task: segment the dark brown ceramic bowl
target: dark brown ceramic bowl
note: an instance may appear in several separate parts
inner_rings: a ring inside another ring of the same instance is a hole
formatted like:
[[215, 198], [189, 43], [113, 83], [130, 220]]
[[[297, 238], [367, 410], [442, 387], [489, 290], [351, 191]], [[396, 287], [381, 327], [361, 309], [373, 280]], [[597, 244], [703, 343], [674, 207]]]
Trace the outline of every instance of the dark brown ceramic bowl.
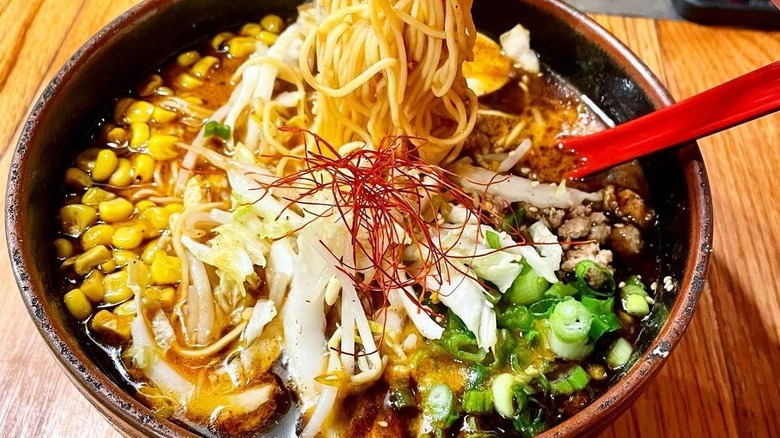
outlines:
[[[83, 145], [93, 124], [119, 93], [139, 80], [145, 73], [182, 48], [225, 27], [260, 17], [269, 11], [293, 16], [296, 2], [277, 0], [150, 0], [130, 10], [98, 33], [67, 62], [40, 98], [26, 124], [14, 156], [9, 179], [7, 210], [7, 239], [17, 282], [31, 315], [47, 343], [76, 386], [114, 426], [129, 436], [192, 437], [197, 435], [181, 425], [157, 418], [141, 403], [134, 399], [104, 352], [91, 343], [63, 308], [52, 246], [56, 220], [57, 196], [66, 165]], [[626, 374], [617, 378], [610, 390], [577, 415], [546, 433], [550, 436], [592, 435], [600, 431], [628, 407], [662, 366], [692, 317], [694, 306], [702, 290], [711, 237], [711, 202], [705, 170], [697, 146], [692, 144], [681, 149], [655, 155], [642, 161], [651, 189], [651, 200], [659, 215], [659, 233], [655, 242], [658, 255], [654, 270], [658, 279], [668, 275], [679, 281], [679, 287], [671, 292], [660, 290], [652, 319], [639, 337], [641, 355]], [[519, 22], [531, 29], [532, 44], [546, 64], [586, 94], [618, 124], [672, 103], [670, 95], [641, 61], [605, 30], [580, 13], [554, 0], [494, 0], [475, 2], [475, 19], [480, 30], [494, 37]]]

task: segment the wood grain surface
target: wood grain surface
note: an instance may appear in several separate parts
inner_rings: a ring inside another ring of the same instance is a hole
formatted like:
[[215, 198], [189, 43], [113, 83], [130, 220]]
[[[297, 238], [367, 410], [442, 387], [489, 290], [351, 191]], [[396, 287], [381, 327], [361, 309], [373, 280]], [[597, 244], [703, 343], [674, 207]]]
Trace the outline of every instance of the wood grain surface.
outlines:
[[[698, 437], [703, 436], [780, 437], [780, 386], [776, 375], [780, 366], [780, 197], [777, 180], [780, 169], [780, 115], [773, 115], [700, 141], [712, 187], [715, 221], [714, 251], [704, 293], [688, 331], [660, 374], [635, 404], [604, 433], [603, 437]], [[6, 246], [2, 245], [0, 257], [0, 437], [113, 437], [118, 436], [66, 379], [32, 324], [13, 281]], [[34, 99], [63, 62], [99, 28], [134, 4], [137, 0], [0, 0], [0, 173], [4, 180], [20, 129]], [[706, 27], [692, 24], [633, 18], [597, 16], [597, 20], [634, 50], [669, 87], [676, 99], [684, 98], [780, 58], [780, 33]]]

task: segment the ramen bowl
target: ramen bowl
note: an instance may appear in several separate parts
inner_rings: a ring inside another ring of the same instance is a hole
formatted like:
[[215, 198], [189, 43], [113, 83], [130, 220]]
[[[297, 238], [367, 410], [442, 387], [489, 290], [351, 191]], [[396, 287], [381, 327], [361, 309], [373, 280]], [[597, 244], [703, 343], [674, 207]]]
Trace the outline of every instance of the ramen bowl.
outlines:
[[[63, 305], [52, 241], [56, 235], [57, 192], [65, 167], [90, 134], [91, 128], [115, 97], [169, 57], [202, 38], [266, 13], [294, 15], [297, 1], [149, 0], [125, 13], [96, 34], [62, 67], [36, 104], [22, 132], [11, 166], [6, 207], [7, 239], [16, 280], [31, 316], [56, 358], [79, 390], [125, 436], [196, 437], [198, 433], [182, 424], [158, 418], [138, 399], [114, 366], [111, 358], [80, 330]], [[544, 433], [548, 437], [595, 435], [629, 407], [660, 369], [684, 333], [702, 289], [712, 234], [711, 202], [706, 172], [696, 144], [652, 155], [641, 161], [650, 189], [650, 201], [659, 215], [655, 242], [657, 278], [670, 277], [676, 287], [658, 289], [653, 312], [641, 331], [632, 365], [616, 376], [606, 392], [574, 416]], [[673, 99], [646, 66], [614, 37], [583, 14], [555, 0], [497, 0], [474, 3], [474, 19], [480, 31], [494, 38], [519, 22], [531, 30], [532, 46], [548, 67], [584, 94], [615, 123], [622, 123], [670, 104]]]

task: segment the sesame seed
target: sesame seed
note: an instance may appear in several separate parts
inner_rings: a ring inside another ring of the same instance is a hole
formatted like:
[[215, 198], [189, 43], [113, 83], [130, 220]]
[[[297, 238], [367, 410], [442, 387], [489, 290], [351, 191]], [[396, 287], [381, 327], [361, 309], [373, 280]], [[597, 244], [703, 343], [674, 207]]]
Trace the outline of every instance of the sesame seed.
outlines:
[[654, 281], [650, 286], [650, 288], [652, 291], [656, 291], [658, 286], [658, 283]]
[[536, 187], [540, 184], [539, 181], [532, 181], [531, 183], [531, 187]]
[[386, 421], [382, 420], [377, 422], [377, 425], [384, 428], [388, 427], [388, 423]]

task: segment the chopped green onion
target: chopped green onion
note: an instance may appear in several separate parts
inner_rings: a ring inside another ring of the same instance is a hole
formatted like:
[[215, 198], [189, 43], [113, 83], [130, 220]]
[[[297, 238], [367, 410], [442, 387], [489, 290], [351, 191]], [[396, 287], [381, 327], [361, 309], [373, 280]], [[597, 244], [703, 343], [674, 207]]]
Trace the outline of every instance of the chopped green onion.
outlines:
[[573, 299], [569, 298], [557, 304], [549, 318], [549, 324], [552, 331], [558, 339], [565, 343], [585, 343], [588, 339], [588, 333], [590, 329], [593, 318], [587, 308], [581, 303]]
[[463, 396], [463, 408], [465, 412], [470, 413], [486, 414], [491, 412], [493, 409], [493, 403], [492, 392], [488, 390], [467, 390]]
[[426, 395], [423, 402], [423, 416], [428, 423], [437, 427], [447, 427], [459, 417], [455, 412], [455, 396], [449, 387], [446, 384], [440, 383], [432, 386]]
[[538, 386], [544, 391], [549, 393], [551, 389], [550, 384], [550, 383], [547, 377], [544, 373], [539, 373], [537, 377], [536, 376]]
[[514, 281], [511, 286], [504, 294], [505, 299], [512, 303], [522, 305], [530, 305], [542, 299], [546, 290], [550, 287], [550, 283], [538, 274], [528, 265], [524, 264], [522, 271]]
[[212, 120], [206, 123], [204, 132], [206, 137], [215, 136], [222, 138], [224, 140], [228, 140], [231, 135], [231, 127]]
[[593, 350], [594, 346], [594, 342], [586, 343], [564, 343], [557, 338], [552, 331], [549, 331], [547, 339], [550, 349], [556, 357], [566, 360], [581, 360], [587, 357]]
[[403, 410], [403, 409], [416, 406], [414, 395], [411, 390], [411, 389], [405, 386], [397, 386], [390, 389], [387, 400], [389, 407], [394, 410]]
[[520, 432], [524, 438], [530, 438], [540, 434], [549, 428], [546, 421], [546, 415], [544, 409], [540, 408], [536, 410], [536, 414], [532, 416], [532, 409], [527, 410], [513, 420], [513, 426], [516, 431]]
[[640, 295], [628, 295], [623, 301], [623, 306], [627, 313], [633, 316], [641, 318], [649, 314], [650, 310], [649, 304], [645, 297]]
[[475, 335], [469, 331], [465, 324], [457, 315], [449, 311], [446, 318], [445, 329], [438, 343], [443, 346], [446, 352], [458, 359], [473, 362], [482, 362], [487, 355], [487, 352], [479, 347]]
[[561, 300], [554, 298], [547, 298], [539, 301], [529, 306], [529, 310], [531, 314], [538, 318], [549, 318], [554, 308]]
[[[602, 297], [609, 297], [614, 294], [616, 286], [614, 278], [609, 269], [590, 260], [582, 260], [575, 266], [575, 275], [577, 279], [577, 286], [583, 294], [587, 294]], [[596, 283], [592, 287], [591, 283]]]
[[641, 287], [644, 291], [644, 285], [637, 275], [631, 275], [625, 280], [625, 284], [628, 285], [638, 286]]
[[636, 276], [632, 276], [626, 280], [626, 284], [621, 288], [622, 304], [627, 313], [633, 316], [641, 318], [649, 314], [650, 312], [650, 306], [647, 297], [649, 296], [644, 286]]
[[456, 315], [451, 311], [448, 311], [447, 314], [445, 326], [445, 330], [451, 332], [470, 333], [470, 332], [461, 318]]
[[581, 390], [585, 388], [590, 381], [590, 377], [587, 373], [581, 366], [577, 365], [562, 375], [557, 379], [551, 382], [552, 393], [556, 395], [564, 394], [568, 395]]
[[523, 223], [525, 218], [525, 209], [520, 205], [517, 209], [506, 214], [503, 219], [502, 229], [508, 233], [516, 233], [520, 227]]
[[525, 333], [524, 337], [530, 345], [533, 345], [537, 340], [541, 338], [541, 334], [539, 331], [535, 330], [532, 329]]
[[622, 337], [615, 340], [610, 347], [607, 354], [606, 361], [610, 369], [616, 369], [621, 367], [627, 363], [633, 352], [633, 347], [629, 341]]
[[592, 324], [593, 318], [587, 308], [581, 303], [570, 297], [556, 305], [548, 320], [549, 328], [547, 339], [550, 349], [558, 358], [569, 360], [580, 360], [587, 356], [593, 349], [593, 343], [589, 341], [589, 333]]
[[488, 244], [488, 246], [492, 249], [501, 249], [500, 238], [498, 234], [490, 230], [487, 230], [485, 234], [486, 240]]
[[532, 362], [531, 350], [523, 346], [512, 353], [509, 358], [509, 363], [510, 367], [514, 372], [519, 373], [523, 373]]
[[571, 285], [561, 282], [559, 282], [552, 285], [544, 294], [545, 297], [550, 297], [555, 298], [562, 299], [568, 296], [573, 296], [578, 292], [577, 288]]
[[450, 354], [458, 359], [477, 363], [481, 362], [486, 358], [487, 352], [479, 347], [473, 334], [469, 333], [446, 333], [442, 336], [442, 340], [446, 349]]
[[527, 307], [519, 305], [512, 305], [503, 312], [499, 313], [497, 320], [499, 326], [505, 328], [523, 331], [531, 330], [535, 319]]
[[465, 389], [476, 389], [482, 386], [482, 385], [487, 379], [491, 373], [490, 369], [483, 365], [479, 364], [473, 364], [469, 369], [466, 374]]
[[508, 373], [504, 373], [495, 377], [491, 388], [495, 410], [504, 418], [512, 418], [525, 409], [528, 403], [528, 398], [521, 383], [517, 382], [514, 376]]
[[600, 300], [584, 294], [581, 299], [582, 304], [587, 308], [593, 318], [593, 322], [589, 333], [590, 337], [595, 341], [605, 334], [611, 332], [618, 330], [622, 327], [614, 311], [614, 299], [610, 298], [606, 300]]
[[627, 284], [621, 288], [621, 292], [623, 296], [636, 295], [648, 296], [648, 294], [644, 287], [640, 285], [631, 284]]
[[509, 360], [512, 354], [516, 351], [519, 346], [519, 342], [515, 335], [508, 330], [504, 329], [498, 330], [498, 338], [496, 346], [493, 350], [494, 361], [490, 366], [494, 369], [502, 368]]
[[499, 293], [489, 288], [486, 288], [485, 297], [491, 304], [496, 305], [500, 301], [503, 296]]

